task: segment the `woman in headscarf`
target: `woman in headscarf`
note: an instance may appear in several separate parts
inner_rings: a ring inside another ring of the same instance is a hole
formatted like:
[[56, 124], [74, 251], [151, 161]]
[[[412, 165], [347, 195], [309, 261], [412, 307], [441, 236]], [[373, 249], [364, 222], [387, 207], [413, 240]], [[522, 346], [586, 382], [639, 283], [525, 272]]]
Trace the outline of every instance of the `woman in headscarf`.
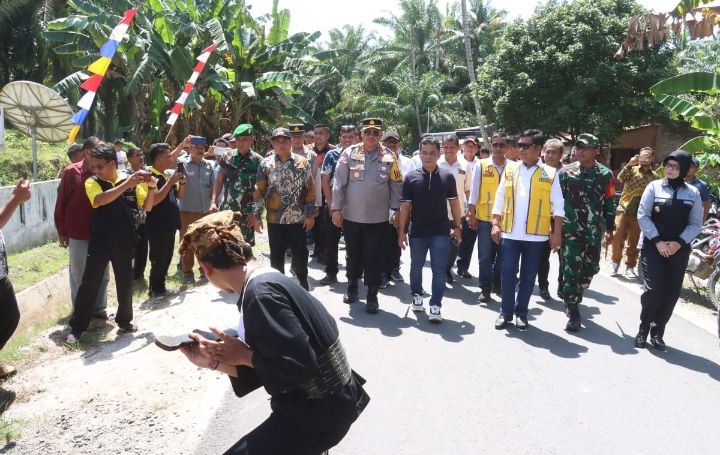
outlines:
[[702, 224], [703, 208], [700, 195], [696, 188], [684, 181], [691, 164], [691, 155], [684, 151], [678, 149], [663, 160], [665, 178], [651, 182], [644, 191], [638, 211], [638, 221], [643, 235], [641, 264], [644, 274], [645, 291], [641, 297], [642, 310], [639, 331], [635, 339], [635, 347], [644, 348], [649, 334], [651, 338], [651, 345], [660, 350], [666, 350], [664, 339], [665, 327], [671, 316], [682, 287], [685, 271], [691, 250], [690, 244], [699, 232]]

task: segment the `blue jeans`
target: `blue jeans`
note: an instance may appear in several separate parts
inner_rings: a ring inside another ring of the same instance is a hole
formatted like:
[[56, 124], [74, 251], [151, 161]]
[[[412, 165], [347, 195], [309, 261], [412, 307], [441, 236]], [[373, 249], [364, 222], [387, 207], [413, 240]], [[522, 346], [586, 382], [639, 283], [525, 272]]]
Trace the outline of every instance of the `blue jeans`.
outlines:
[[[493, 282], [499, 282], [501, 278], [502, 262], [502, 250], [501, 246], [504, 241], [503, 239], [500, 245], [496, 244], [491, 237], [492, 222], [477, 221], [477, 239], [479, 270], [479, 287], [484, 291], [492, 290]], [[508, 282], [515, 282], [514, 278]]]
[[502, 285], [502, 302], [501, 313], [505, 316], [510, 316], [514, 314], [527, 317], [529, 300], [533, 290], [545, 242], [523, 241], [508, 239], [502, 239], [502, 280], [503, 284], [514, 283], [520, 267], [520, 278], [516, 298], [514, 285]]
[[448, 235], [436, 235], [432, 236], [410, 237], [409, 241], [411, 254], [410, 275], [410, 283], [412, 295], [423, 295], [422, 278], [422, 270], [424, 265], [428, 250], [430, 251], [430, 258], [432, 274], [432, 293], [429, 304], [441, 306], [441, 302], [445, 289], [445, 281], [446, 265], [449, 249], [449, 242]]

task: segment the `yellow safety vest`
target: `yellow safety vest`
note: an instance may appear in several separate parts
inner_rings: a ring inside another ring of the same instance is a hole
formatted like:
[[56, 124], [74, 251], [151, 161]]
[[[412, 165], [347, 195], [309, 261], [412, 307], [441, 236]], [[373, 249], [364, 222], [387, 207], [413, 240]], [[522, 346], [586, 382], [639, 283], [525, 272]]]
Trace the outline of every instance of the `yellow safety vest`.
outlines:
[[[553, 167], [538, 163], [538, 167], [532, 175], [531, 182], [526, 230], [526, 234], [537, 235], [550, 235], [552, 221], [551, 190], [556, 171]], [[513, 228], [515, 193], [519, 169], [522, 163], [507, 163], [504, 174], [505, 179], [504, 198], [502, 213], [501, 230], [507, 233], [511, 232]]]
[[500, 181], [500, 174], [494, 165], [491, 159], [482, 160], [477, 164], [481, 166], [481, 177], [475, 213], [476, 218], [481, 221], [492, 222], [493, 218], [493, 208], [496, 194]]

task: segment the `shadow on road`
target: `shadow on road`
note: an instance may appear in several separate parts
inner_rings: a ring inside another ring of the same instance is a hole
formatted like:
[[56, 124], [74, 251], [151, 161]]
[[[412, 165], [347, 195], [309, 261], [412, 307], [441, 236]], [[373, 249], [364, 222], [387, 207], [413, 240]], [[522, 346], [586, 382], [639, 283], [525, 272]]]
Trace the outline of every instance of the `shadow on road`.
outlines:
[[[583, 317], [582, 322], [583, 328], [579, 331], [571, 335], [592, 343], [609, 346], [614, 353], [621, 355], [634, 354], [638, 354], [638, 350], [634, 346], [634, 336], [627, 335], [623, 329], [618, 325], [623, 335], [618, 335], [596, 323], [591, 318]], [[591, 307], [587, 308], [582, 309], [591, 315], [595, 314], [599, 314], [599, 309]]]
[[720, 365], [706, 358], [698, 356], [676, 348], [669, 346], [667, 351], [663, 352], [648, 346], [648, 351], [653, 355], [671, 364], [683, 367], [687, 369], [706, 374], [716, 381], [720, 381]]
[[583, 295], [583, 299], [591, 299], [597, 302], [605, 304], [609, 304], [611, 305], [616, 303], [619, 299], [615, 296], [603, 294], [596, 291], [592, 289], [586, 289]]
[[506, 332], [506, 336], [519, 339], [534, 347], [546, 349], [551, 353], [559, 357], [571, 359], [580, 357], [580, 355], [588, 351], [587, 347], [571, 342], [550, 332], [544, 331], [531, 324], [526, 332], [522, 332], [518, 330], [513, 326], [509, 327]]

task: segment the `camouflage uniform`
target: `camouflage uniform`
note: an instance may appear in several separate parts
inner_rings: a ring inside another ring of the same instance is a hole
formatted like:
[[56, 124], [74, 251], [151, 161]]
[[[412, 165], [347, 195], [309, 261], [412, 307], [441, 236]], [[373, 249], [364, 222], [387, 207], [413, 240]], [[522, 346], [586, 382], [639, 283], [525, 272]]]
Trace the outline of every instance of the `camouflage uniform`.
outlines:
[[589, 287], [593, 276], [599, 272], [600, 254], [604, 231], [603, 225], [609, 230], [614, 230], [615, 203], [614, 199], [615, 193], [613, 176], [610, 170], [602, 164], [597, 163], [591, 168], [583, 169], [577, 161], [559, 170], [560, 183], [565, 202], [565, 217], [562, 229], [562, 246], [560, 251], [561, 271], [559, 286], [559, 292], [566, 306], [580, 304], [585, 289]]
[[225, 196], [220, 210], [230, 210], [242, 213], [241, 222], [241, 231], [244, 238], [252, 247], [255, 243], [254, 232], [252, 228], [246, 226], [249, 217], [253, 212], [254, 205], [253, 200], [253, 196], [255, 189], [256, 177], [259, 165], [263, 158], [258, 154], [250, 150], [246, 156], [239, 153], [233, 154], [230, 164], [233, 169], [227, 167], [223, 167], [224, 179]]

